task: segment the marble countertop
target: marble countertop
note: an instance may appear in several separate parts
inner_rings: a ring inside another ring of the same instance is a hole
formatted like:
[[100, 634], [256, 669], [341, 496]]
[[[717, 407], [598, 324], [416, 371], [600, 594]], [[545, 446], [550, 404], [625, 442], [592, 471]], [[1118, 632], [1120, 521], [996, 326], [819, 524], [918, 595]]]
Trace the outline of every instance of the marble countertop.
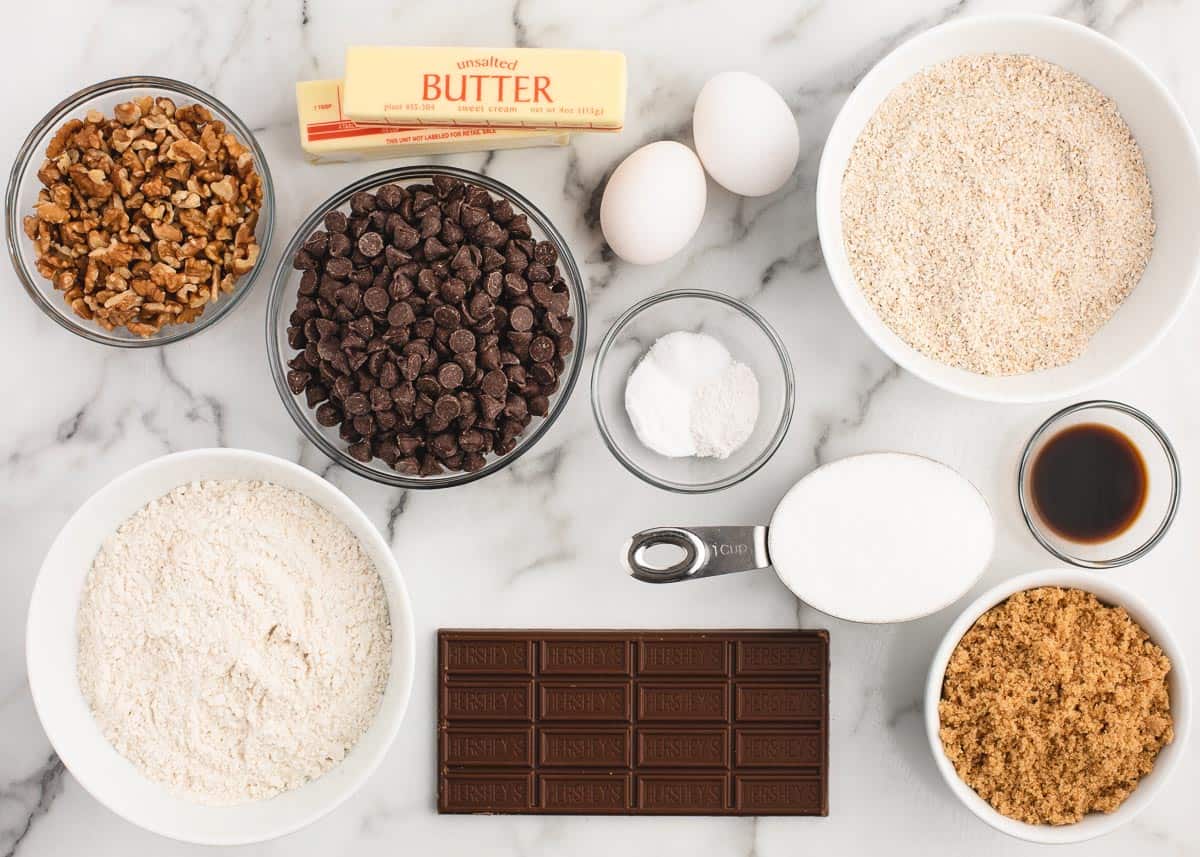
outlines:
[[[655, 523], [763, 522], [786, 487], [820, 461], [883, 447], [928, 454], [961, 470], [983, 490], [999, 519], [997, 556], [977, 591], [1019, 572], [1053, 565], [1022, 525], [1015, 498], [1015, 461], [1026, 436], [1058, 405], [1001, 406], [956, 399], [899, 370], [862, 335], [839, 301], [821, 262], [813, 202], [818, 157], [828, 128], [849, 90], [873, 63], [907, 37], [956, 16], [1021, 7], [1078, 20], [1115, 38], [1150, 65], [1200, 127], [1200, 3], [1092, 0], [1031, 2], [766, 0], [618, 0], [586, 5], [533, 0], [465, 4], [257, 0], [195, 2], [113, 0], [95, 3], [24, 3], [6, 13], [3, 68], [8, 108], [0, 139], [6, 169], [26, 131], [61, 97], [96, 80], [134, 72], [180, 77], [220, 96], [253, 127], [275, 174], [279, 215], [273, 258], [309, 210], [336, 189], [382, 165], [308, 166], [298, 147], [293, 82], [337, 74], [350, 41], [617, 48], [629, 56], [629, 119], [621, 135], [580, 137], [568, 148], [467, 155], [443, 159], [511, 182], [542, 207], [565, 233], [587, 278], [592, 351], [611, 320], [630, 303], [658, 290], [687, 285], [721, 290], [749, 301], [776, 324], [795, 363], [798, 397], [791, 433], [768, 468], [715, 497], [675, 497], [633, 479], [605, 450], [592, 421], [584, 379], [558, 422], [532, 453], [501, 474], [449, 492], [406, 492], [375, 485], [332, 466], [304, 440], [278, 402], [263, 349], [266, 280], [228, 320], [184, 345], [133, 352], [107, 350], [66, 334], [35, 309], [6, 265], [0, 277], [0, 541], [0, 855], [185, 855], [201, 851], [140, 831], [99, 805], [62, 769], [39, 726], [26, 683], [23, 632], [28, 598], [43, 554], [68, 515], [91, 493], [130, 467], [169, 451], [216, 445], [246, 447], [290, 458], [322, 473], [362, 506], [390, 541], [406, 577], [416, 614], [419, 671], [406, 723], [383, 765], [354, 799], [303, 832], [241, 852], [272, 855], [425, 854], [518, 857], [654, 854], [658, 857], [783, 857], [794, 853], [1023, 855], [1036, 849], [987, 828], [955, 800], [934, 767], [923, 732], [920, 697], [928, 661], [957, 609], [904, 625], [868, 628], [828, 619], [798, 603], [769, 571], [683, 586], [649, 587], [626, 578], [615, 557], [630, 533]], [[434, 810], [434, 629], [475, 626], [827, 627], [832, 645], [830, 816], [826, 819], [439, 817]], [[706, 220], [685, 253], [657, 267], [633, 268], [603, 254], [597, 218], [601, 182], [618, 160], [639, 145], [661, 138], [688, 139], [693, 98], [710, 74], [735, 67], [757, 72], [778, 87], [796, 114], [802, 141], [801, 164], [788, 188], [768, 198], [742, 201], [711, 184]], [[1186, 471], [1200, 456], [1200, 304], [1194, 301], [1166, 340], [1142, 363], [1093, 393], [1134, 403], [1159, 420], [1176, 443]], [[1112, 576], [1136, 587], [1176, 630], [1185, 649], [1200, 655], [1199, 509], [1187, 491], [1175, 529], [1150, 556]], [[1064, 851], [1100, 855], [1199, 855], [1200, 752], [1193, 745], [1166, 792], [1133, 823], [1099, 841]], [[478, 522], [469, 539], [454, 530], [452, 514]]]

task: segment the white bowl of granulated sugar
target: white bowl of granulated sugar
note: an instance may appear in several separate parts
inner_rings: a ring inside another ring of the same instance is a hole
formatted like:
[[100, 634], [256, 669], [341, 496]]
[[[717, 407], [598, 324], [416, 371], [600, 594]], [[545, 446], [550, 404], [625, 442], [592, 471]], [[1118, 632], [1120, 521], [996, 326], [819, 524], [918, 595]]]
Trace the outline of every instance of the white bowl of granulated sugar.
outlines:
[[308, 469], [270, 455], [237, 449], [202, 449], [158, 457], [118, 477], [87, 500], [67, 522], [49, 549], [34, 587], [27, 623], [27, 667], [32, 698], [48, 738], [67, 769], [94, 798], [125, 819], [154, 833], [197, 844], [228, 845], [258, 842], [293, 832], [325, 815], [353, 794], [379, 765], [397, 733], [409, 699], [414, 671], [413, 621], [407, 591], [389, 546], [363, 512], [343, 493]]
[[843, 303], [867, 335], [899, 365], [938, 387], [967, 397], [1000, 402], [1038, 402], [1069, 397], [1110, 378], [1150, 351], [1180, 314], [1200, 270], [1200, 220], [1194, 213], [1200, 194], [1200, 153], [1183, 113], [1145, 64], [1112, 40], [1078, 24], [1047, 16], [1006, 14], [963, 18], [928, 30], [893, 50], [860, 80], [836, 118], [821, 156], [816, 195], [818, 227], [826, 265]]

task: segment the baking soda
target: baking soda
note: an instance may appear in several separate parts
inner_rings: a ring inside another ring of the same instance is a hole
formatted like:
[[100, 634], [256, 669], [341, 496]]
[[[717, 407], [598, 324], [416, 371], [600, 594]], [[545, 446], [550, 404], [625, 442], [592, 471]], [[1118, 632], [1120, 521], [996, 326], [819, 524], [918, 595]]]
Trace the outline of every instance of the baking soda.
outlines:
[[724, 459], [741, 447], [752, 434], [759, 410], [758, 381], [750, 367], [735, 361], [722, 343], [707, 334], [678, 331], [662, 336], [656, 341], [631, 374], [625, 390], [625, 407], [639, 440], [650, 449], [668, 457], [708, 457]]

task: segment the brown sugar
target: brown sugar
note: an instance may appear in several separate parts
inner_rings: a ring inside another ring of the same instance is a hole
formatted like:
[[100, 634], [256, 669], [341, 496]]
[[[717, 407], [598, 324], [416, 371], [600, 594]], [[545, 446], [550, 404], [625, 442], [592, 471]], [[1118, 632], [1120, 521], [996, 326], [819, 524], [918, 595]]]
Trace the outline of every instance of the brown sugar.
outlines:
[[1082, 590], [1045, 587], [1020, 592], [985, 613], [960, 640], [947, 665], [939, 707], [940, 735], [946, 753], [961, 779], [1003, 815], [1032, 824], [1071, 824], [1091, 812], [1113, 812], [1152, 768], [1159, 751], [1174, 738], [1166, 678], [1171, 662], [1122, 608], [1103, 605], [1095, 596]]

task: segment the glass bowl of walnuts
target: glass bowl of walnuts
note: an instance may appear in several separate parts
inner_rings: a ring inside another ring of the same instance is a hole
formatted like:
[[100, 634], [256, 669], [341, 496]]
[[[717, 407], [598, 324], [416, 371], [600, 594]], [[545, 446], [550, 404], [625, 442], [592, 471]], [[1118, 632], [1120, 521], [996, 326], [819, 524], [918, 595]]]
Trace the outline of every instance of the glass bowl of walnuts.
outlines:
[[192, 335], [222, 319], [243, 299], [264, 266], [274, 222], [274, 191], [265, 157], [247, 126], [225, 104], [191, 85], [166, 78], [139, 76], [108, 80], [78, 91], [52, 108], [29, 134], [15, 158], [6, 193], [7, 241], [11, 261], [28, 294], [51, 319], [77, 335], [102, 344], [130, 348], [163, 345]]
[[404, 488], [437, 488], [467, 483], [502, 469], [532, 447], [561, 414], [579, 375], [582, 355], [576, 344], [586, 342], [586, 307], [581, 275], [562, 235], [535, 205], [506, 184], [478, 173], [450, 167], [422, 165], [387, 170], [355, 182], [320, 204], [299, 228], [284, 251], [271, 287], [267, 316], [267, 343], [273, 379], [287, 410], [306, 437], [334, 462], [366, 478]]

